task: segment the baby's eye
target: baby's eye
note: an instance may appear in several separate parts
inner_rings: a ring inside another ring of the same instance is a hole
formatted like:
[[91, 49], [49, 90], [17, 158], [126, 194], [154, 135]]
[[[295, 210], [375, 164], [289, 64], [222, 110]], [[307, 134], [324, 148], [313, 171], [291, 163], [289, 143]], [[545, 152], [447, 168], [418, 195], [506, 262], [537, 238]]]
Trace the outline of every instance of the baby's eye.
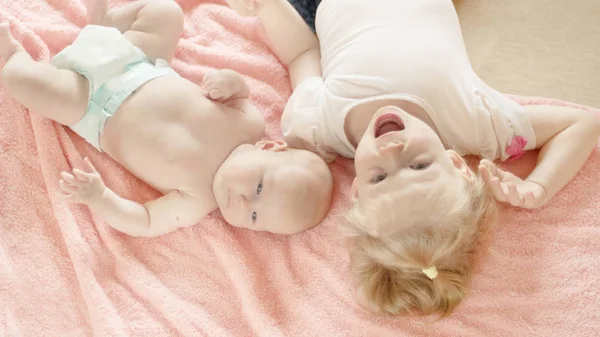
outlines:
[[429, 163], [422, 163], [418, 164], [412, 165], [410, 167], [411, 169], [419, 171], [419, 170], [423, 170], [427, 169], [430, 165]]
[[254, 210], [252, 213], [252, 220], [254, 223], [257, 219], [257, 214]]
[[376, 184], [379, 183], [387, 178], [387, 173], [383, 173], [376, 176], [370, 181], [372, 184]]
[[260, 194], [262, 190], [262, 180], [258, 185], [257, 187], [256, 194], [259, 195], [260, 195]]

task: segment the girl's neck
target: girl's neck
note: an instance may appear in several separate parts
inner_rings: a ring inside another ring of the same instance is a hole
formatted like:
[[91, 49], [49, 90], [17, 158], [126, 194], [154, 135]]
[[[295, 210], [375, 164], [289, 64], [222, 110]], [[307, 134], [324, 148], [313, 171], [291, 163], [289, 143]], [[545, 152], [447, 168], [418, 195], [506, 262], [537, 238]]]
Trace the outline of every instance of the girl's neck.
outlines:
[[388, 99], [386, 100], [378, 100], [358, 105], [351, 110], [346, 117], [344, 124], [344, 132], [350, 143], [356, 148], [365, 133], [372, 118], [376, 111], [381, 108], [387, 106], [396, 106], [404, 110], [408, 113], [420, 119], [430, 126], [435, 132], [439, 134], [436, 127], [430, 117], [425, 110], [418, 105], [409, 101], [398, 99]]

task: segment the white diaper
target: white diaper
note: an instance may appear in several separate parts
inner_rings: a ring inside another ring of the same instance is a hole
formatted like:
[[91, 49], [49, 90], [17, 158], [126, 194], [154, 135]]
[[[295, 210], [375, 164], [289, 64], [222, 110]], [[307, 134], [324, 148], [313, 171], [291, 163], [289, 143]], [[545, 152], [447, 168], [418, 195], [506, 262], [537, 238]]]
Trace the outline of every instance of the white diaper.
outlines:
[[52, 65], [60, 69], [66, 69], [74, 71], [86, 77], [89, 83], [89, 101], [86, 113], [78, 123], [69, 127], [76, 133], [86, 140], [100, 151], [100, 137], [106, 122], [116, 111], [129, 95], [142, 85], [150, 80], [167, 75], [178, 75], [175, 71], [170, 68], [167, 61], [159, 59], [153, 65], [148, 59], [146, 55], [123, 36], [116, 28], [91, 25], [87, 25], [81, 32], [73, 43], [55, 56], [52, 61]]

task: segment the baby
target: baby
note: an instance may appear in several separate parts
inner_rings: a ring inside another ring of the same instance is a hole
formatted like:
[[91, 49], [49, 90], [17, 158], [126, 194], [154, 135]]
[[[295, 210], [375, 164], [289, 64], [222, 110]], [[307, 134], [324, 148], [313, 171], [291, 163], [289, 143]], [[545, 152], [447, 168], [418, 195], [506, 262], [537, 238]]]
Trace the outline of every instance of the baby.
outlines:
[[[285, 138], [290, 146], [311, 149], [331, 161], [338, 154], [355, 159], [356, 176], [351, 189], [354, 206], [345, 217], [344, 228], [350, 243], [350, 262], [361, 304], [372, 310], [395, 315], [434, 314], [449, 315], [465, 296], [473, 274], [476, 251], [495, 219], [496, 201], [530, 209], [543, 206], [576, 175], [600, 137], [600, 123], [592, 114], [572, 108], [552, 106], [522, 106], [485, 84], [473, 71], [466, 52], [456, 12], [450, 0], [323, 0], [317, 12], [315, 36], [286, 0], [228, 0], [229, 5], [242, 15], [257, 15], [265, 29], [274, 51], [289, 70], [294, 92], [284, 111], [281, 123]], [[491, 160], [516, 159], [526, 151], [540, 148], [537, 166], [525, 180], [497, 167]], [[472, 171], [461, 156], [470, 154], [482, 157], [477, 172]]]
[[134, 236], [153, 237], [198, 223], [212, 210], [219, 208], [226, 221], [237, 227], [280, 234], [298, 233], [317, 225], [327, 213], [331, 202], [333, 184], [331, 173], [323, 160], [309, 151], [289, 149], [283, 141], [260, 141], [265, 127], [262, 115], [249, 100], [249, 90], [240, 74], [230, 70], [215, 71], [204, 76], [204, 89], [179, 76], [168, 65], [175, 52], [183, 25], [183, 15], [179, 6], [171, 0], [137, 1], [109, 11], [105, 0], [89, 2], [88, 17], [89, 25], [84, 28], [73, 44], [55, 56], [51, 65], [36, 62], [13, 37], [7, 23], [0, 24], [0, 56], [6, 63], [1, 74], [2, 82], [9, 94], [29, 109], [69, 127], [99, 150], [105, 152], [135, 175], [165, 195], [142, 205], [122, 198], [106, 187], [90, 161], [84, 158], [84, 168], [62, 173], [59, 185], [68, 200], [87, 205], [116, 230]]

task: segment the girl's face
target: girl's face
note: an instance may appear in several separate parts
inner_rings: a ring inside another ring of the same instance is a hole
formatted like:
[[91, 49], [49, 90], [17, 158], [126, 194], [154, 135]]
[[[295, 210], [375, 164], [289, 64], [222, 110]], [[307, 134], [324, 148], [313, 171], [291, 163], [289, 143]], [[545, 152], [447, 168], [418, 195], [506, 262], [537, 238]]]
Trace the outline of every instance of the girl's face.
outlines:
[[398, 208], [407, 207], [428, 194], [433, 189], [440, 189], [452, 184], [459, 184], [460, 180], [473, 175], [462, 159], [455, 151], [447, 151], [439, 137], [434, 130], [421, 120], [394, 106], [388, 106], [380, 109], [375, 113], [357, 148], [355, 159], [356, 177], [352, 186], [352, 196], [355, 201], [369, 200], [394, 191], [395, 198], [400, 198], [396, 203]]

